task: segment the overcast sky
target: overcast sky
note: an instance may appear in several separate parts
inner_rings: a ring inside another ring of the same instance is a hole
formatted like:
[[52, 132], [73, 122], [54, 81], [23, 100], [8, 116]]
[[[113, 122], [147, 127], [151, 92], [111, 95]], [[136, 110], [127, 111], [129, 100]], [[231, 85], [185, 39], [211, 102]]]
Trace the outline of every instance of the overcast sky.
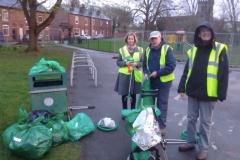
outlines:
[[[129, 0], [80, 0], [80, 2], [84, 2], [92, 5], [99, 5], [97, 6], [111, 4], [115, 5], [120, 6], [120, 5], [127, 6], [131, 7], [131, 3], [130, 5]], [[219, 17], [219, 8], [220, 8], [219, 6], [222, 1], [223, 0], [215, 0], [214, 11], [214, 13], [213, 11], [215, 17]], [[45, 6], [48, 7], [55, 3], [57, 1], [55, 0], [48, 0], [48, 4], [47, 2]], [[180, 0], [174, 0], [175, 3], [178, 4]], [[65, 2], [71, 1], [69, 0], [62, 0]], [[44, 0], [40, 0], [38, 1], [42, 1]]]

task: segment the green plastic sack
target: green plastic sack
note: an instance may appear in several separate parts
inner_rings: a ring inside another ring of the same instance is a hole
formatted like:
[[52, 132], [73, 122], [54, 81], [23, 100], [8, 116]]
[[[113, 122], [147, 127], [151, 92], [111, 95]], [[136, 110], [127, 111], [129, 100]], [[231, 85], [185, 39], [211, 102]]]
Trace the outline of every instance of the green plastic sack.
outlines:
[[52, 119], [45, 125], [51, 130], [52, 134], [53, 146], [59, 145], [60, 144], [69, 140], [68, 133], [68, 129], [65, 122], [61, 119]]
[[52, 134], [50, 130], [50, 129], [39, 123], [38, 124], [34, 123], [31, 124], [17, 125], [14, 131], [16, 132], [12, 133], [12, 137], [8, 146], [11, 151], [20, 156], [29, 159], [38, 159], [42, 157], [50, 148], [52, 144]]
[[[136, 108], [142, 108], [140, 109], [145, 108], [150, 106], [154, 106], [155, 104], [153, 97], [145, 97], [143, 98], [138, 98], [136, 105]], [[150, 80], [148, 79], [144, 79], [146, 80], [143, 80], [141, 88], [143, 90], [149, 90], [147, 91], [151, 90]]]
[[[127, 132], [130, 136], [133, 136], [135, 134], [135, 130], [132, 126], [132, 125], [136, 119], [137, 117], [143, 109], [125, 109], [121, 111], [121, 114], [125, 121], [125, 128]], [[155, 108], [155, 112], [158, 117], [160, 114], [161, 113], [159, 109], [155, 107], [154, 110]]]
[[18, 123], [13, 124], [10, 126], [4, 131], [2, 137], [3, 135], [3, 141], [5, 145], [6, 146], [8, 147], [11, 140], [14, 134], [19, 131], [18, 126], [20, 126], [22, 124], [26, 123], [28, 118], [28, 114], [26, 110], [22, 108], [19, 108], [18, 113]]
[[71, 141], [75, 141], [80, 139], [82, 137], [87, 135], [92, 132], [96, 129], [94, 124], [90, 118], [89, 116], [84, 113], [78, 113], [73, 119], [68, 122], [66, 122], [67, 127], [69, 132], [69, 137]]
[[16, 123], [10, 126], [6, 129], [4, 131], [2, 135], [4, 144], [7, 148], [8, 147], [13, 137], [16, 133], [17, 131], [18, 133], [18, 128], [19, 124]]
[[46, 59], [42, 58], [41, 58], [39, 62], [38, 62], [30, 69], [29, 74], [30, 75], [32, 75], [43, 72], [50, 72], [55, 71], [63, 73], [65, 72], [64, 66], [63, 68], [57, 61], [44, 60]]
[[[133, 152], [133, 157], [134, 160], [149, 160], [149, 159], [151, 156], [151, 152], [149, 151], [142, 151], [140, 152]], [[131, 144], [131, 147], [132, 151], [134, 151], [137, 146], [133, 141]]]

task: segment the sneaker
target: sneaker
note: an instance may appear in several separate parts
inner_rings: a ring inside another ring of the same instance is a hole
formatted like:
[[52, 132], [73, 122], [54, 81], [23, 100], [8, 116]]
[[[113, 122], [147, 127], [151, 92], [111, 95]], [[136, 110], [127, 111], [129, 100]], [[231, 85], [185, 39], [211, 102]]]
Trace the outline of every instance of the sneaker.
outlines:
[[206, 151], [202, 151], [198, 152], [196, 159], [197, 160], [207, 160], [208, 154], [208, 152]]
[[180, 152], [184, 152], [189, 151], [195, 149], [195, 145], [194, 144], [186, 143], [181, 145], [180, 145], [178, 149]]

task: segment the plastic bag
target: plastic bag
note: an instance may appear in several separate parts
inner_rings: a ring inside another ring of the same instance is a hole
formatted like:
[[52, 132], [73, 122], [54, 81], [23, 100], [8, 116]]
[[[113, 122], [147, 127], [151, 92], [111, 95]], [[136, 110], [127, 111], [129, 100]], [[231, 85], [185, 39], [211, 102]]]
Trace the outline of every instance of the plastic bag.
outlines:
[[[140, 113], [143, 109], [125, 109], [123, 110], [122, 110], [121, 114], [125, 121], [125, 128], [127, 132], [130, 136], [133, 136], [135, 134], [136, 130], [137, 129], [134, 129], [132, 125]], [[155, 112], [157, 116], [159, 116], [161, 112], [160, 111], [159, 109], [155, 107]], [[149, 108], [151, 108], [150, 106]]]
[[61, 119], [56, 118], [52, 118], [46, 125], [50, 130], [52, 132], [52, 136], [53, 146], [59, 145], [60, 144], [69, 140], [68, 131], [68, 129], [66, 123]]
[[116, 126], [116, 124], [114, 120], [110, 118], [106, 117], [102, 119], [98, 122], [99, 127], [100, 126], [106, 128], [115, 128]]
[[37, 73], [45, 72], [49, 72], [50, 70], [50, 72], [55, 71], [63, 73], [65, 72], [64, 66], [63, 68], [57, 61], [44, 60], [46, 59], [42, 58], [41, 58], [39, 62], [38, 62], [30, 69], [29, 74], [29, 75], [33, 75]]
[[66, 122], [67, 127], [69, 132], [69, 137], [71, 141], [75, 141], [80, 139], [82, 137], [86, 135], [87, 135], [95, 130], [95, 126], [93, 122], [92, 121], [89, 116], [84, 113], [78, 113], [73, 119], [68, 122]]
[[132, 140], [134, 142], [144, 151], [156, 145], [160, 142], [162, 138], [161, 137], [159, 126], [156, 120], [155, 119], [153, 112], [153, 109], [149, 107], [141, 111], [141, 112], [136, 119], [133, 124], [133, 128], [137, 129], [136, 130], [136, 133], [133, 135]]
[[38, 121], [30, 124], [14, 124], [10, 126], [10, 127], [6, 129], [3, 135], [4, 142], [7, 147], [16, 154], [22, 157], [24, 157], [28, 159], [38, 159], [42, 157], [50, 148], [52, 144], [52, 135], [51, 131], [39, 122], [37, 122], [41, 120], [36, 120]]

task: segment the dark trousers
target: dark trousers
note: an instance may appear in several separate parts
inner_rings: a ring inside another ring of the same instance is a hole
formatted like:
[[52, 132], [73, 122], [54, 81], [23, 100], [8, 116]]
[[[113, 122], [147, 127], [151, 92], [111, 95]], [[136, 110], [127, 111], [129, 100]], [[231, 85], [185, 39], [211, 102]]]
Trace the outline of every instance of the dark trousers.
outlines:
[[[123, 109], [127, 109], [128, 100], [130, 97], [127, 96], [129, 95], [123, 95], [122, 98], [122, 105]], [[131, 109], [134, 109], [136, 104], [136, 94], [131, 94], [131, 98], [130, 102], [131, 102]]]
[[170, 90], [172, 83], [172, 82], [161, 83], [161, 85], [160, 82], [157, 83], [152, 83], [156, 85], [154, 85], [150, 86], [154, 89], [158, 89], [159, 90], [158, 93], [157, 107], [160, 109], [161, 113], [161, 115], [157, 117], [157, 120], [159, 124], [161, 130], [162, 129], [166, 128], [167, 115], [168, 107], [168, 102]]

